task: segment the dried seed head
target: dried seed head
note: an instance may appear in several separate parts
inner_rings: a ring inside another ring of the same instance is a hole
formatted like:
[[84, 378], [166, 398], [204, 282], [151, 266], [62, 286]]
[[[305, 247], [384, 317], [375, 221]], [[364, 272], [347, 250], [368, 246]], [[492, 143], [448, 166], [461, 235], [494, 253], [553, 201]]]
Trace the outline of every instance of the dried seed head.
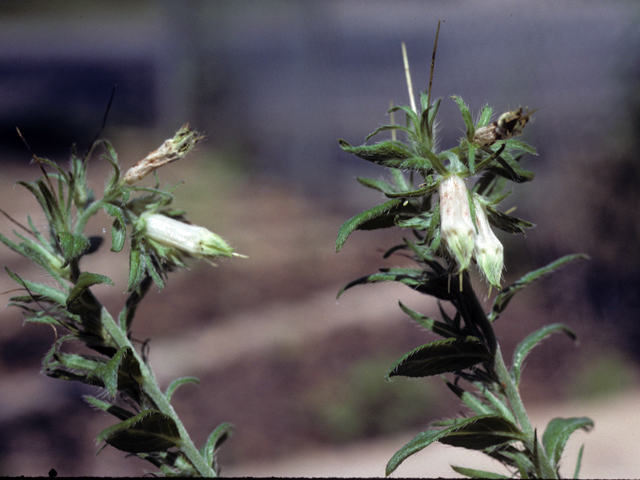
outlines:
[[468, 194], [466, 185], [463, 179], [454, 174], [442, 180], [439, 186], [440, 207], [441, 237], [449, 251], [456, 261], [459, 272], [468, 268], [473, 251], [475, 230], [471, 218]]
[[522, 134], [524, 127], [528, 122], [530, 117], [536, 110], [524, 112], [522, 106], [518, 110], [506, 112], [501, 115], [498, 120], [485, 127], [478, 128], [474, 135], [474, 142], [482, 147], [489, 146], [499, 140], [505, 140]]
[[489, 224], [485, 205], [480, 201], [478, 196], [474, 194], [474, 206], [477, 231], [474, 240], [474, 246], [473, 255], [477, 263], [479, 268], [490, 284], [499, 287], [503, 269], [504, 261], [503, 246], [493, 232]]
[[153, 171], [164, 165], [184, 157], [195, 145], [200, 140], [205, 137], [199, 135], [199, 133], [189, 129], [189, 124], [187, 123], [180, 128], [173, 138], [167, 140], [156, 150], [150, 153], [127, 171], [124, 177], [124, 182], [130, 185], [135, 183], [140, 180]]

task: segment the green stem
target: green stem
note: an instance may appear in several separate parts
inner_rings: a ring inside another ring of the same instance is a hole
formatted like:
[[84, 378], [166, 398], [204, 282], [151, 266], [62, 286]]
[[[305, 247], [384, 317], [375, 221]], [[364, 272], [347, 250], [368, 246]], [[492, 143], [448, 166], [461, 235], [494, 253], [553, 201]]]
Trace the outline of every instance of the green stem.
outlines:
[[132, 350], [133, 354], [139, 365], [143, 379], [142, 386], [144, 391], [162, 413], [171, 417], [175, 422], [178, 428], [182, 442], [180, 448], [187, 458], [202, 477], [217, 477], [216, 473], [196, 448], [187, 431], [174, 409], [158, 385], [153, 373], [137, 352], [126, 335], [117, 324], [111, 315], [103, 307], [102, 312], [102, 322], [104, 327], [117, 345], [118, 349], [128, 347]]
[[537, 439], [537, 435], [529, 419], [517, 387], [506, 366], [499, 345], [497, 345], [494, 364], [496, 373], [500, 382], [503, 386], [513, 412], [518, 422], [523, 433], [526, 437], [525, 446], [532, 455], [534, 451], [538, 452], [538, 461], [533, 463], [539, 465], [539, 474], [540, 478], [559, 478], [557, 472], [551, 464], [544, 449]]

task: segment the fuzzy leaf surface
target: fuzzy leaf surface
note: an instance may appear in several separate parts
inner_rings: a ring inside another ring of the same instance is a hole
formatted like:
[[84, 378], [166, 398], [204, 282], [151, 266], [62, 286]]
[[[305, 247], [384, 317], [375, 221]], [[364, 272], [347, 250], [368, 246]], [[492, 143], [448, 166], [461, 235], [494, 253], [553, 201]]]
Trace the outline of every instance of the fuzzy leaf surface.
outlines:
[[474, 469], [452, 465], [450, 466], [455, 472], [470, 478], [475, 478], [479, 479], [483, 478], [490, 479], [506, 479], [511, 478], [505, 475], [493, 472], [481, 470]]
[[520, 440], [524, 437], [517, 427], [501, 417], [493, 415], [481, 415], [461, 420], [454, 425], [441, 430], [430, 430], [420, 433], [395, 453], [386, 466], [386, 476], [390, 475], [405, 459], [437, 441], [450, 445], [480, 450], [513, 440]]
[[560, 460], [567, 441], [572, 433], [579, 429], [589, 431], [594, 425], [593, 421], [587, 417], [558, 418], [558, 417], [551, 420], [548, 424], [543, 435], [542, 440], [546, 453], [554, 466], [557, 466]]
[[166, 390], [165, 396], [169, 402], [173, 394], [180, 386], [191, 383], [192, 384], [200, 384], [200, 380], [196, 377], [183, 377], [175, 380], [170, 383]]
[[104, 441], [108, 444], [120, 450], [130, 453], [143, 453], [165, 451], [180, 444], [181, 440], [176, 423], [172, 418], [155, 410], [146, 410], [129, 419], [107, 428], [100, 432], [97, 438], [98, 443]]
[[114, 218], [111, 230], [112, 243], [111, 252], [120, 252], [125, 245], [126, 235], [126, 224], [123, 211], [121, 208], [111, 204], [105, 204], [104, 209], [108, 215]]
[[488, 361], [492, 358], [490, 353], [485, 346], [477, 338], [469, 336], [463, 339], [451, 338], [430, 342], [407, 353], [392, 365], [387, 376], [424, 377], [462, 370], [483, 362]]
[[234, 428], [232, 424], [225, 422], [218, 426], [210, 435], [201, 452], [209, 465], [213, 465], [215, 458], [215, 454], [219, 447], [233, 434]]
[[488, 320], [493, 321], [498, 318], [500, 314], [506, 307], [515, 294], [537, 280], [557, 270], [574, 261], [581, 259], [588, 259], [589, 257], [583, 254], [567, 255], [551, 263], [546, 266], [528, 273], [511, 285], [503, 289], [495, 298], [493, 304], [491, 313]]
[[66, 300], [67, 309], [71, 305], [90, 287], [97, 284], [107, 284], [113, 286], [114, 284], [111, 279], [103, 275], [86, 272], [80, 273], [80, 275], [76, 284], [70, 292]]
[[81, 234], [73, 234], [66, 232], [62, 232], [57, 236], [62, 250], [65, 261], [63, 268], [71, 262], [79, 257], [90, 247], [90, 242], [88, 238]]
[[362, 212], [348, 220], [340, 227], [336, 241], [336, 252], [339, 252], [349, 235], [357, 229], [369, 229], [382, 228], [394, 226], [394, 222], [395, 216], [399, 214], [398, 208], [403, 202], [402, 198], [397, 198]]
[[465, 420], [459, 428], [454, 429], [445, 436], [438, 440], [442, 443], [454, 446], [477, 450], [482, 450], [489, 447], [515, 440], [524, 440], [525, 436], [516, 425], [499, 415], [481, 415]]
[[545, 326], [529, 335], [518, 344], [514, 352], [512, 367], [512, 373], [516, 386], [519, 385], [521, 370], [525, 360], [531, 350], [543, 340], [553, 333], [558, 332], [565, 332], [573, 341], [577, 340], [577, 336], [574, 331], [564, 324], [557, 323]]

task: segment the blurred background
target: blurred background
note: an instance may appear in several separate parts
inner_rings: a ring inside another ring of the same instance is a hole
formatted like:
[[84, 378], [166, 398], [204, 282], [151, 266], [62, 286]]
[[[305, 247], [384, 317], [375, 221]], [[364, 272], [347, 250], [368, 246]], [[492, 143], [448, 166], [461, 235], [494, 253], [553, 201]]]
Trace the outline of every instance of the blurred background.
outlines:
[[[488, 103], [496, 114], [522, 106], [538, 109], [522, 138], [537, 147], [540, 156], [525, 159], [525, 167], [537, 173], [535, 182], [519, 186], [503, 204], [537, 225], [525, 237], [505, 238], [507, 284], [566, 253], [586, 252], [592, 260], [571, 266], [520, 294], [496, 326], [507, 357], [521, 337], [546, 323], [562, 321], [579, 333], [579, 348], [560, 336], [548, 339], [531, 355], [523, 379], [523, 395], [540, 430], [552, 416], [591, 416], [597, 428], [570, 441], [564, 473], [571, 476], [577, 448], [586, 443], [582, 474], [587, 477], [634, 477], [640, 469], [637, 446], [640, 424], [637, 373], [640, 356], [640, 190], [640, 26], [640, 5], [634, 1], [467, 1], [295, 0], [26, 2], [0, 1], [0, 207], [21, 223], [29, 214], [44, 227], [36, 202], [14, 182], [41, 176], [16, 131], [17, 126], [35, 154], [65, 162], [73, 147], [84, 153], [99, 132], [113, 86], [116, 92], [103, 135], [113, 143], [124, 168], [131, 166], [187, 122], [208, 137], [188, 159], [160, 170], [160, 180], [169, 184], [185, 182], [176, 192], [177, 207], [186, 209], [191, 220], [218, 233], [249, 259], [226, 260], [217, 268], [193, 262], [191, 271], [174, 273], [161, 296], [153, 291], [141, 307], [133, 331], [137, 341], [149, 340], [151, 365], [164, 386], [177, 376], [198, 376], [203, 384], [184, 386], [173, 401], [197, 445], [223, 420], [233, 423], [238, 431], [219, 453], [224, 475], [382, 476], [389, 457], [432, 420], [460, 412], [457, 403], [439, 379], [383, 381], [389, 365], [406, 351], [430, 340], [397, 306], [398, 300], [425, 314], [438, 315], [436, 302], [395, 284], [361, 287], [334, 299], [342, 284], [382, 267], [403, 264], [403, 258], [381, 259], [382, 252], [400, 240], [400, 231], [355, 232], [338, 255], [333, 244], [340, 224], [360, 211], [382, 202], [381, 196], [358, 185], [355, 176], [384, 177], [384, 170], [339, 150], [338, 137], [358, 146], [379, 125], [387, 123], [389, 102], [408, 104], [400, 44], [406, 42], [415, 91], [426, 90], [437, 21], [442, 19], [432, 95], [444, 98], [439, 114], [441, 148], [454, 146], [465, 127], [450, 94], [460, 95], [475, 113]], [[55, 337], [48, 327], [25, 325], [17, 309], [3, 309], [0, 333], [0, 475], [45, 475], [53, 467], [61, 475], [138, 476], [148, 464], [108, 447], [95, 457], [97, 433], [115, 421], [82, 402], [81, 395], [99, 393], [87, 387], [39, 376], [39, 363]], [[104, 250], [86, 258], [85, 269], [110, 275], [117, 287], [94, 288], [103, 303], [117, 313], [125, 299], [127, 260]], [[459, 451], [434, 445], [399, 467], [398, 476], [452, 476], [448, 463]], [[26, 278], [47, 282], [46, 277], [5, 247], [1, 262]], [[99, 192], [109, 166], [97, 156], [92, 160], [92, 185]], [[106, 215], [89, 226], [98, 236], [109, 224]], [[15, 226], [3, 215], [0, 230], [7, 235]], [[3, 272], [0, 292], [16, 288]], [[463, 466], [481, 467], [471, 455]]]

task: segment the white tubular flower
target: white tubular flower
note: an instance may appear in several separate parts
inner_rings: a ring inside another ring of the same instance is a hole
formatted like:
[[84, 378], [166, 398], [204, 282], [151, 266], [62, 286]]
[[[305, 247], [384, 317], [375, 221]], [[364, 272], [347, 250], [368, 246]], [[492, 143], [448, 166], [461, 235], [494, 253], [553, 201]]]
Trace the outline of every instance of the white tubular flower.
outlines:
[[475, 239], [473, 254], [478, 266], [490, 284], [499, 287], [503, 269], [504, 261], [503, 246], [493, 232], [489, 224], [485, 205], [480, 201], [478, 196], [475, 194], [473, 199], [474, 203], [477, 232]]
[[161, 214], [151, 214], [142, 218], [145, 222], [145, 232], [147, 237], [166, 246], [171, 247], [195, 257], [215, 258], [221, 257], [244, 256], [233, 252], [232, 248], [218, 235], [203, 227], [184, 223]]
[[463, 179], [454, 174], [442, 180], [439, 186], [441, 237], [449, 251], [455, 259], [458, 265], [458, 271], [460, 272], [468, 268], [474, 247], [474, 238], [475, 230], [472, 222], [466, 185]]

